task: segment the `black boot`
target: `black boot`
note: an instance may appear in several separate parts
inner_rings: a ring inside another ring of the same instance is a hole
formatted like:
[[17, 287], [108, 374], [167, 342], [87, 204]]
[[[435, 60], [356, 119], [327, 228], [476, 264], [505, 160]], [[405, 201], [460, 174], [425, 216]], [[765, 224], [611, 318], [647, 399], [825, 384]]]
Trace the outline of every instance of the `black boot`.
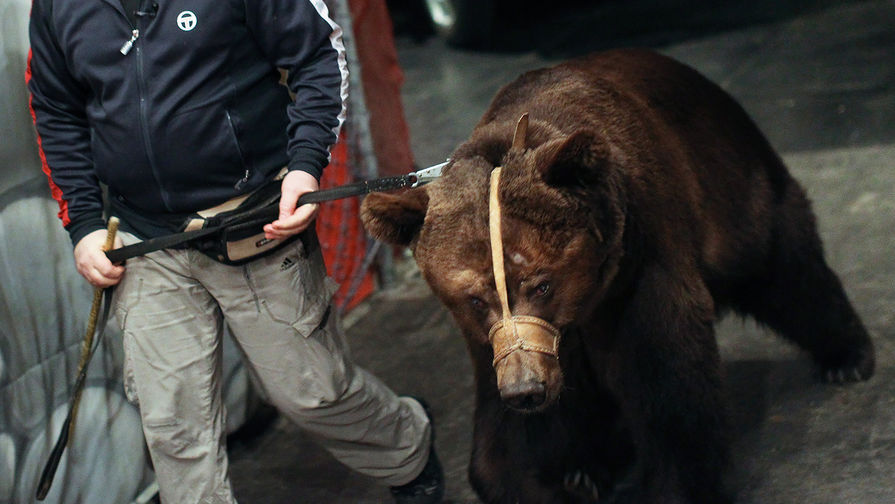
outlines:
[[435, 437], [434, 424], [428, 405], [424, 400], [414, 397], [423, 407], [432, 427], [432, 431], [429, 456], [426, 464], [419, 475], [410, 482], [400, 486], [391, 487], [391, 492], [397, 504], [437, 504], [441, 502], [444, 494], [444, 479], [443, 470], [435, 450], [434, 441]]

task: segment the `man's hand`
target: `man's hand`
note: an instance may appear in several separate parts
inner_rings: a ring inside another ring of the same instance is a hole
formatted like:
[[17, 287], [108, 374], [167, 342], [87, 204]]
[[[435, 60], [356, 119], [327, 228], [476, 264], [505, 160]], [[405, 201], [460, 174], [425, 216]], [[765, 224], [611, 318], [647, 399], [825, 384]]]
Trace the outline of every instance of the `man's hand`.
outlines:
[[[112, 264], [105, 255], [103, 249], [108, 231], [103, 229], [92, 232], [82, 238], [75, 247], [74, 252], [75, 263], [78, 271], [89, 283], [96, 287], [106, 288], [119, 283], [126, 267]], [[122, 247], [122, 240], [116, 236], [114, 248]]]
[[279, 218], [271, 223], [264, 226], [265, 238], [270, 239], [283, 239], [303, 231], [309, 227], [316, 216], [319, 209], [319, 204], [306, 204], [296, 208], [297, 201], [302, 194], [320, 189], [319, 184], [315, 177], [306, 172], [296, 170], [288, 173], [283, 179], [281, 189], [281, 197], [279, 205]]

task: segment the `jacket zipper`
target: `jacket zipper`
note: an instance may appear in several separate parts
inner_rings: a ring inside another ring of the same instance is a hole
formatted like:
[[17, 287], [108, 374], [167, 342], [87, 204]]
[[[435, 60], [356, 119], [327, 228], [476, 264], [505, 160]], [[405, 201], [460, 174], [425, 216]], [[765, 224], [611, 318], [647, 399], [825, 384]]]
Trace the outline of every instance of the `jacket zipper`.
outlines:
[[156, 183], [159, 187], [161, 199], [167, 210], [172, 211], [167, 194], [162, 184], [156, 165], [154, 153], [152, 146], [148, 118], [145, 83], [143, 68], [143, 59], [141, 47], [139, 45], [135, 48], [137, 59], [138, 87], [140, 95], [140, 116], [144, 142], [151, 171]]
[[148, 118], [146, 99], [146, 91], [143, 66], [143, 60], [142, 51], [140, 45], [136, 45], [140, 35], [139, 29], [130, 22], [126, 15], [124, 15], [127, 22], [132, 29], [132, 33], [131, 38], [124, 43], [120, 49], [121, 54], [126, 56], [133, 49], [136, 55], [137, 76], [139, 96], [140, 120], [143, 139], [148, 161], [153, 178], [159, 188], [159, 194], [166, 209], [173, 212], [172, 208], [169, 201], [169, 196], [162, 183], [158, 171], [155, 160], [154, 152], [152, 148]]
[[233, 187], [237, 190], [241, 190], [248, 181], [250, 177], [251, 173], [250, 169], [247, 167], [243, 153], [241, 148], [233, 119], [229, 110], [225, 110], [226, 118], [228, 122], [230, 132], [242, 165], [244, 168], [245, 172], [242, 178], [235, 183]]

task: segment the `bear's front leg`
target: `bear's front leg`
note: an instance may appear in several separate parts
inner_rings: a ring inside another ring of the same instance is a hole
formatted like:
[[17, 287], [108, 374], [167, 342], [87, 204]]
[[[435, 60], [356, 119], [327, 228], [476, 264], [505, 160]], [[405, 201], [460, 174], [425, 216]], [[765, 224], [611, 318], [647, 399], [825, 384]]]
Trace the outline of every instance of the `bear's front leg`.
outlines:
[[[566, 491], [561, 474], [553, 478], [545, 472], [536, 454], [543, 452], [543, 447], [532, 445], [532, 439], [527, 433], [526, 420], [523, 416], [511, 412], [501, 404], [499, 397], [495, 392], [489, 399], [478, 404], [474, 416], [473, 448], [469, 469], [469, 481], [483, 503], [490, 504], [595, 504], [595, 500]], [[548, 461], [558, 465], [562, 461]]]
[[637, 448], [637, 471], [618, 486], [618, 492], [609, 502], [621, 504], [722, 504], [731, 500], [723, 494], [721, 474], [727, 463], [726, 419], [720, 370], [720, 359], [713, 328], [714, 312], [712, 299], [705, 285], [694, 275], [684, 275], [658, 265], [645, 267], [630, 301], [623, 312], [611, 360], [613, 369], [609, 370]]

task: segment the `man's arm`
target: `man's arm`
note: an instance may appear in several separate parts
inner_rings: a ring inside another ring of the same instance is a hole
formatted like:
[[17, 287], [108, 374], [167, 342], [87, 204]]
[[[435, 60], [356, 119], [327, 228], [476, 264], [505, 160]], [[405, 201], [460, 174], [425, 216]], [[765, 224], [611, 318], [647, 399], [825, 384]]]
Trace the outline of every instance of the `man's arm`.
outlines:
[[48, 179], [52, 195], [59, 205], [59, 215], [75, 246], [75, 259], [78, 270], [91, 284], [104, 287], [118, 282], [124, 269], [111, 264], [101, 250], [105, 237], [105, 226], [102, 216], [103, 205], [101, 188], [94, 172], [90, 144], [89, 126], [86, 116], [86, 92], [70, 73], [52, 25], [51, 1], [37, 0], [32, 5], [29, 33], [31, 45], [26, 73], [27, 84], [31, 94], [29, 103], [37, 134], [37, 140], [43, 170]]
[[259, 45], [273, 64], [288, 71], [287, 84], [296, 98], [286, 111], [289, 119], [287, 152], [289, 157], [289, 173], [284, 180], [280, 209], [280, 218], [265, 228], [268, 238], [282, 238], [306, 229], [316, 214], [316, 205], [296, 212], [295, 205], [299, 196], [305, 192], [317, 189], [317, 183], [330, 158], [330, 149], [335, 143], [346, 114], [348, 78], [344, 47], [341, 40], [342, 31], [329, 17], [327, 9], [322, 0], [246, 0], [246, 17], [248, 26]]
[[300, 233], [309, 227], [316, 216], [319, 209], [319, 204], [305, 204], [300, 207], [296, 208], [298, 198], [304, 193], [319, 190], [319, 183], [317, 178], [307, 172], [300, 170], [293, 170], [288, 173], [283, 180], [279, 205], [279, 216], [277, 220], [264, 226], [265, 237], [269, 239], [283, 239], [294, 234]]

